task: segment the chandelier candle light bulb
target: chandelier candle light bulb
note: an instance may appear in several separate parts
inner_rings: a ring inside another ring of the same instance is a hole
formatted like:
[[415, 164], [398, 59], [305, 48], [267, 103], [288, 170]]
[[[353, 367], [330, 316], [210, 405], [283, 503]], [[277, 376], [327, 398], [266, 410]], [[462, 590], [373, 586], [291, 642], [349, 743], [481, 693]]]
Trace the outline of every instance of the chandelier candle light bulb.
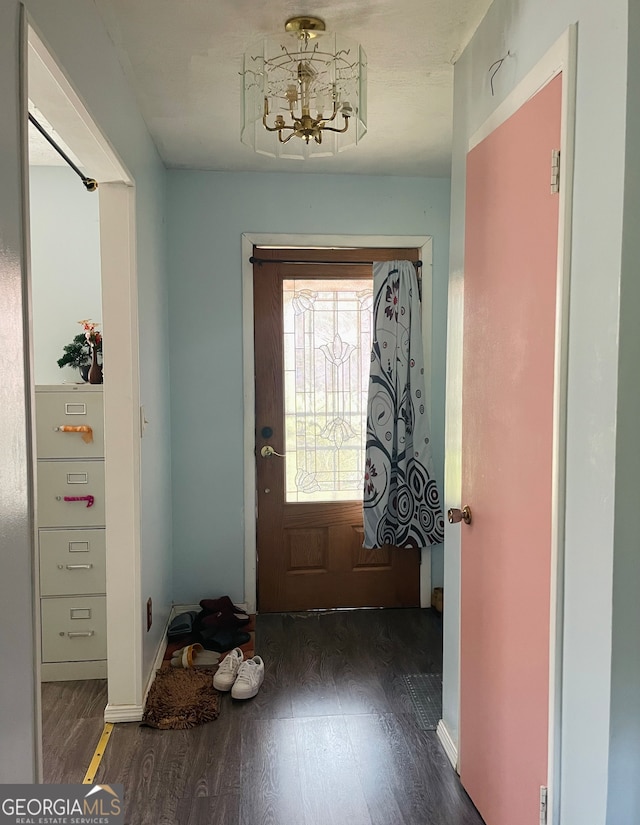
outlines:
[[314, 156], [330, 156], [356, 145], [366, 132], [366, 56], [360, 45], [349, 41], [337, 34], [326, 32], [324, 22], [318, 18], [302, 17], [287, 20], [284, 35], [264, 38], [244, 54], [242, 141], [259, 153], [277, 157], [303, 159]]

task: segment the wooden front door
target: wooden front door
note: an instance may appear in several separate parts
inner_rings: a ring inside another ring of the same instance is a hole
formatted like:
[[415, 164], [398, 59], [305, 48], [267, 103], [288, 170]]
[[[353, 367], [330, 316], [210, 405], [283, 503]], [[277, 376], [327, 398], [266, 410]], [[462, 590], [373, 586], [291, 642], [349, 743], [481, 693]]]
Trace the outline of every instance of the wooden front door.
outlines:
[[550, 192], [551, 154], [560, 147], [562, 80], [559, 75], [468, 153], [467, 166], [463, 376], [463, 502], [472, 508], [472, 524], [462, 524], [460, 768], [462, 783], [488, 825], [538, 825], [541, 787], [547, 785], [552, 521], [554, 372], [559, 196]]
[[[344, 607], [398, 607], [419, 605], [419, 550], [393, 548], [363, 549], [362, 491], [364, 480], [364, 449], [371, 335], [372, 265], [337, 265], [269, 262], [254, 266], [257, 505], [258, 604], [261, 613]], [[350, 257], [365, 260], [366, 251], [353, 250]], [[407, 251], [394, 251], [392, 258]], [[297, 250], [296, 260], [305, 256]], [[348, 255], [340, 250], [341, 261]]]

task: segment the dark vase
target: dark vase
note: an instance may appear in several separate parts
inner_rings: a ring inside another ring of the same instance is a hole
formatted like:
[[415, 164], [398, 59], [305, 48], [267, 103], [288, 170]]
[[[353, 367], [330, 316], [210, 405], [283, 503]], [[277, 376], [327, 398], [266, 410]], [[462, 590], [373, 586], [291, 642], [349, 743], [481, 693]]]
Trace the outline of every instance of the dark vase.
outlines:
[[88, 382], [91, 384], [103, 384], [103, 374], [102, 365], [98, 363], [97, 356], [97, 351], [95, 347], [92, 347], [92, 360], [88, 374]]
[[88, 375], [91, 364], [84, 364], [79, 367], [80, 376], [83, 382], [88, 382]]

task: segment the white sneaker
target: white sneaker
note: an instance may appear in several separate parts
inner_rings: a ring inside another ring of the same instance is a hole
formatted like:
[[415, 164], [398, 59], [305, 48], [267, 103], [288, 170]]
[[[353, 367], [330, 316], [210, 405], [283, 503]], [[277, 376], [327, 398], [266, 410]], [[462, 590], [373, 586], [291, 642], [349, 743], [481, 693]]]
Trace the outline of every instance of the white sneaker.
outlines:
[[244, 656], [241, 648], [233, 648], [225, 657], [213, 677], [213, 684], [216, 689], [223, 692], [229, 691], [234, 684], [240, 667], [243, 662]]
[[257, 693], [264, 679], [264, 663], [260, 656], [256, 656], [243, 662], [239, 667], [235, 681], [231, 690], [231, 697], [237, 699], [246, 699], [254, 697]]

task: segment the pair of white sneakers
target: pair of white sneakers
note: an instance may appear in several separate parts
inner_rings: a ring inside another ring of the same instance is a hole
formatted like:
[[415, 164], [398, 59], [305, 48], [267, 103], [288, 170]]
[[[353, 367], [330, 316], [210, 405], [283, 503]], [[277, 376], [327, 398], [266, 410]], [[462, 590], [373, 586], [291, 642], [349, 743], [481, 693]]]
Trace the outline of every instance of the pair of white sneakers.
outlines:
[[240, 648], [234, 648], [227, 655], [219, 666], [213, 678], [213, 684], [216, 689], [222, 692], [230, 691], [233, 699], [246, 699], [254, 697], [257, 693], [264, 679], [264, 662], [258, 655], [245, 660], [243, 652]]

